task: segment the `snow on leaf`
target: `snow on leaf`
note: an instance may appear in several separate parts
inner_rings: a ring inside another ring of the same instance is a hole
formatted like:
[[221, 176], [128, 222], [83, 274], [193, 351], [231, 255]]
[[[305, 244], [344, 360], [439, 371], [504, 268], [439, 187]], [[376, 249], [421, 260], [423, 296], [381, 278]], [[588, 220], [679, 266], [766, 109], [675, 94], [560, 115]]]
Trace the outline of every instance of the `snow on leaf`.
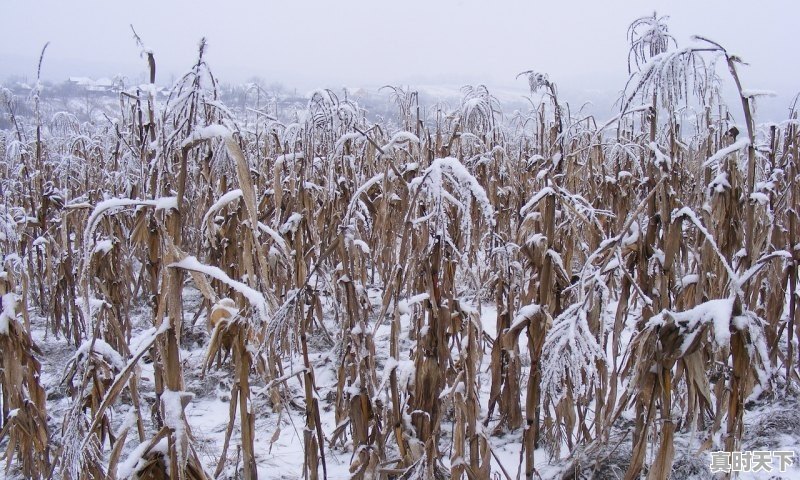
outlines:
[[295, 212], [291, 214], [284, 224], [280, 227], [279, 232], [284, 235], [288, 233], [295, 233], [297, 230], [303, 217], [300, 213]]
[[400, 314], [410, 314], [411, 312], [410, 307], [417, 304], [421, 303], [429, 299], [429, 293], [421, 293], [416, 295], [412, 296], [405, 300], [400, 300], [398, 303], [398, 309]]
[[533, 318], [541, 312], [541, 307], [536, 304], [530, 304], [520, 308], [514, 318], [509, 330], [515, 330], [525, 323]]
[[715, 343], [720, 347], [727, 347], [730, 342], [730, 328], [734, 298], [710, 300], [688, 310], [681, 312], [665, 311], [652, 317], [648, 322], [646, 329], [663, 324], [665, 320], [665, 315], [670, 315], [686, 337], [681, 347], [681, 354], [685, 353], [694, 340], [694, 335], [702, 325], [709, 324], [713, 325]]
[[103, 357], [104, 360], [111, 366], [118, 370], [122, 370], [125, 366], [125, 362], [122, 357], [113, 347], [103, 340], [98, 338], [93, 340], [85, 340], [72, 356], [71, 361], [88, 354], [89, 350]]
[[113, 247], [113, 240], [109, 239], [103, 239], [105, 240], [98, 241], [95, 245], [93, 250], [93, 254], [96, 253], [101, 255], [105, 255], [111, 251]]
[[195, 130], [181, 143], [181, 148], [185, 148], [195, 143], [203, 140], [207, 140], [215, 138], [226, 138], [231, 136], [232, 134], [231, 130], [226, 126], [219, 124], [213, 124]]
[[19, 297], [13, 292], [3, 294], [0, 298], [0, 302], [2, 303], [2, 311], [0, 311], [0, 335], [8, 335], [11, 322], [16, 320], [16, 313]]
[[533, 208], [544, 198], [549, 195], [555, 194], [555, 190], [551, 187], [545, 187], [536, 193], [520, 210], [520, 215], [525, 216], [527, 212]]
[[769, 196], [763, 193], [759, 192], [753, 192], [750, 196], [750, 200], [759, 204], [763, 206], [764, 205], [768, 205], [769, 203]]
[[653, 152], [655, 156], [655, 160], [654, 162], [655, 166], [661, 168], [665, 171], [669, 172], [672, 167], [672, 159], [659, 148], [658, 144], [654, 142], [648, 143], [648, 148]]
[[599, 380], [597, 364], [605, 359], [605, 354], [590, 330], [587, 319], [587, 313], [582, 304], [573, 304], [554, 320], [553, 326], [547, 334], [542, 351], [542, 390], [555, 404], [564, 396], [567, 380], [579, 397], [591, 393]]
[[693, 211], [688, 207], [684, 207], [676, 210], [672, 213], [672, 220], [673, 222], [682, 217], [688, 218], [698, 229], [705, 237], [725, 268], [727, 273], [735, 288], [739, 288], [739, 277], [733, 270], [725, 257], [722, 253], [712, 234], [708, 231]]
[[101, 217], [109, 211], [131, 206], [150, 206], [159, 209], [172, 209], [177, 208], [177, 197], [163, 197], [155, 200], [141, 200], [120, 198], [116, 198], [102, 201], [97, 204], [87, 220], [86, 232], [84, 235], [84, 258], [88, 258], [91, 250], [95, 229]]
[[150, 451], [168, 453], [168, 438], [162, 438], [157, 444], [150, 448], [149, 442], [145, 441], [139, 445], [129, 454], [124, 462], [120, 463], [117, 469], [117, 477], [121, 479], [131, 479], [145, 463], [144, 456]]
[[708, 190], [718, 193], [721, 193], [728, 189], [732, 188], [728, 180], [728, 172], [721, 172], [708, 184]]
[[258, 228], [269, 235], [277, 245], [280, 252], [284, 257], [284, 258], [288, 258], [289, 254], [289, 249], [287, 244], [285, 240], [278, 232], [271, 228], [267, 225], [261, 222], [258, 223]]
[[777, 96], [776, 92], [770, 90], [748, 89], [742, 89], [741, 94], [743, 97], [752, 98], [760, 96], [773, 97]]
[[187, 435], [184, 417], [184, 409], [193, 398], [194, 394], [183, 391], [172, 391], [167, 389], [161, 394], [162, 412], [165, 426], [171, 429], [180, 448], [177, 449], [178, 457], [178, 463], [183, 467], [187, 459], [186, 455], [188, 447], [189, 440]]
[[466, 190], [458, 193], [461, 199], [467, 199], [467, 190], [478, 203], [485, 218], [490, 225], [494, 225], [494, 209], [491, 204], [485, 191], [474, 176], [470, 173], [458, 159], [450, 157], [436, 159], [432, 162], [431, 166], [426, 169], [424, 173], [431, 172], [435, 170], [452, 174], [455, 178], [459, 186]]
[[202, 225], [206, 225], [209, 219], [209, 218], [228, 204], [242, 197], [243, 193], [241, 189], [235, 189], [224, 194], [210, 207], [206, 213], [203, 218]]
[[419, 138], [415, 135], [409, 132], [403, 131], [394, 134], [388, 143], [381, 148], [384, 150], [390, 150], [399, 144], [412, 143], [419, 144], [420, 142]]
[[359, 200], [360, 195], [368, 191], [371, 187], [384, 179], [384, 173], [379, 173], [367, 181], [358, 188], [353, 194], [351, 198], [350, 202], [346, 211], [345, 220], [343, 223], [347, 223], [355, 207]]
[[716, 164], [728, 155], [732, 153], [740, 150], [750, 145], [750, 141], [747, 137], [743, 137], [738, 140], [732, 144], [719, 150], [710, 157], [703, 163], [703, 167], [707, 167]]
[[188, 256], [181, 261], [170, 264], [169, 267], [176, 267], [203, 273], [224, 283], [243, 295], [254, 308], [260, 317], [261, 321], [265, 321], [268, 317], [268, 309], [265, 297], [259, 292], [241, 282], [232, 279], [223, 271], [220, 268], [203, 264], [197, 260], [195, 256]]

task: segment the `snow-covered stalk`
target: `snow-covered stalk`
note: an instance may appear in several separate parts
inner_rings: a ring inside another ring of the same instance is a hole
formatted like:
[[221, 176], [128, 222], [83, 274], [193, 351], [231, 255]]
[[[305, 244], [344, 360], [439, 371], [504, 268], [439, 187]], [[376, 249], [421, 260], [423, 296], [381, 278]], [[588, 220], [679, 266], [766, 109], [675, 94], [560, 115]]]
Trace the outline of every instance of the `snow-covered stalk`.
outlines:
[[254, 446], [255, 438], [255, 416], [251, 406], [250, 384], [249, 380], [251, 364], [250, 353], [247, 348], [249, 328], [245, 327], [238, 330], [236, 337], [234, 349], [234, 361], [236, 369], [236, 381], [239, 392], [238, 398], [239, 404], [243, 460], [243, 477], [257, 480], [258, 476], [256, 465]]
[[40, 382], [41, 363], [33, 355], [39, 350], [20, 321], [21, 313], [28, 308], [17, 286], [11, 259], [1, 258], [0, 268], [0, 390], [2, 394], [0, 400], [1, 412], [3, 421], [0, 425], [0, 439], [8, 439], [6, 462], [6, 470], [16, 459], [25, 478], [38, 479], [48, 478], [51, 465], [51, 457], [49, 437], [47, 427], [47, 413], [46, 394]]
[[[322, 466], [322, 478], [327, 478], [327, 467], [324, 448], [324, 437], [320, 418], [319, 403], [316, 389], [314, 371], [309, 359], [308, 348], [308, 338], [307, 334], [308, 328], [313, 318], [313, 309], [308, 309], [308, 316], [299, 319], [300, 329], [299, 337], [305, 372], [304, 375], [305, 409], [306, 425], [303, 433], [304, 447], [304, 467], [309, 479], [315, 480], [319, 478], [319, 467]], [[299, 311], [298, 316], [303, 314]]]
[[419, 337], [419, 345], [415, 359], [415, 393], [411, 407], [415, 410], [412, 419], [419, 439], [424, 445], [427, 474], [432, 478], [439, 456], [439, 428], [441, 420], [441, 406], [439, 398], [446, 382], [445, 370], [449, 357], [449, 350], [445, 335], [450, 316], [450, 311], [446, 300], [448, 293], [443, 287], [448, 281], [442, 268], [444, 254], [441, 239], [433, 241], [429, 258], [422, 269], [429, 300], [425, 306], [424, 315], [418, 319]]
[[[498, 313], [496, 323], [496, 330], [499, 334], [492, 347], [491, 362], [492, 383], [490, 388], [488, 409], [490, 417], [496, 404], [501, 418], [497, 428], [502, 429], [515, 430], [522, 426], [523, 418], [519, 395], [521, 370], [519, 360], [519, 333], [513, 335], [506, 333], [512, 325], [512, 311], [515, 307], [513, 278], [507, 259], [505, 265], [499, 264], [495, 290], [495, 303]], [[506, 339], [510, 335], [514, 338]]]

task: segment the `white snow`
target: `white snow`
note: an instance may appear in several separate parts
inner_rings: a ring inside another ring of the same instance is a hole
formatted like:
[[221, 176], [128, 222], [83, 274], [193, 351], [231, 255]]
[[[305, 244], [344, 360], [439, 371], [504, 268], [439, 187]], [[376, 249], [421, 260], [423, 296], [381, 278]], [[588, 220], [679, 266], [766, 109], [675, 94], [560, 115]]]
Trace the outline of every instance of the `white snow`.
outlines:
[[709, 190], [711, 190], [717, 193], [721, 193], [728, 189], [732, 188], [728, 180], [728, 172], [720, 172], [712, 181], [708, 186]]
[[221, 281], [243, 295], [256, 310], [263, 322], [268, 318], [268, 309], [265, 297], [259, 292], [241, 282], [232, 279], [223, 271], [220, 268], [203, 264], [197, 260], [195, 256], [188, 256], [181, 261], [170, 264], [169, 267], [176, 267], [203, 273], [216, 279]]
[[360, 140], [363, 140], [363, 136], [357, 132], [349, 132], [342, 135], [336, 142], [334, 147], [335, 151], [340, 152], [343, 150], [344, 145], [347, 141], [351, 141], [354, 143]]
[[95, 230], [100, 218], [109, 211], [124, 207], [135, 206], [151, 206], [159, 210], [173, 209], [177, 208], [177, 197], [164, 197], [153, 200], [143, 200], [120, 198], [116, 198], [102, 201], [97, 204], [87, 220], [87, 224], [86, 231], [84, 235], [84, 258], [88, 258], [91, 250]]
[[[154, 206], [156, 210], [166, 210], [177, 209], [177, 197], [163, 197], [157, 199], [153, 201], [152, 205]], [[151, 203], [147, 203], [148, 205]]]
[[301, 160], [305, 158], [304, 153], [300, 152], [295, 153], [291, 153], [277, 156], [275, 160], [275, 166], [276, 168], [280, 166], [287, 161], [292, 161]]
[[621, 244], [622, 248], [634, 245], [639, 241], [640, 235], [640, 228], [638, 222], [635, 221], [631, 223], [629, 231], [625, 234], [621, 240]]
[[90, 339], [83, 342], [81, 346], [76, 351], [72, 358], [73, 360], [78, 358], [80, 356], [84, 356], [88, 354], [90, 347], [94, 353], [101, 355], [108, 364], [116, 369], [121, 371], [125, 366], [125, 362], [122, 357], [113, 347], [103, 340], [98, 338], [93, 340]]
[[371, 178], [360, 186], [353, 194], [352, 196], [346, 212], [345, 219], [348, 220], [352, 213], [355, 206], [359, 200], [360, 196], [371, 188], [371, 187], [379, 182], [383, 181], [384, 177], [384, 173], [379, 173]]
[[302, 214], [296, 212], [291, 214], [283, 225], [279, 228], [279, 232], [284, 235], [291, 232], [293, 234], [296, 232], [303, 218]]
[[46, 245], [50, 243], [48, 239], [47, 238], [43, 236], [38, 236], [32, 243], [33, 246], [37, 246]]
[[440, 159], [436, 159], [428, 169], [438, 167], [449, 170], [458, 180], [460, 184], [468, 189], [478, 203], [485, 218], [490, 225], [494, 225], [494, 208], [489, 200], [485, 191], [474, 176], [470, 173], [458, 159], [451, 157]]
[[410, 314], [411, 312], [410, 307], [417, 304], [429, 299], [429, 293], [421, 293], [410, 297], [405, 300], [400, 300], [398, 303], [398, 309], [400, 314]]
[[183, 465], [186, 459], [182, 457], [188, 444], [188, 438], [186, 434], [184, 415], [184, 408], [194, 397], [193, 393], [182, 391], [173, 391], [166, 389], [161, 395], [161, 400], [163, 408], [162, 412], [164, 420], [164, 425], [171, 429], [175, 438], [179, 445], [177, 449], [178, 455], [178, 464]]
[[532, 304], [521, 307], [515, 316], [509, 330], [514, 330], [520, 326], [524, 323], [530, 320], [541, 312], [541, 307], [535, 304]]
[[565, 387], [567, 378], [573, 384], [578, 395], [583, 395], [592, 391], [598, 381], [597, 362], [605, 357], [603, 350], [598, 343], [588, 325], [587, 314], [583, 304], [578, 303], [570, 306], [554, 320], [553, 325], [547, 335], [543, 347], [543, 353], [541, 362], [542, 374], [541, 384], [543, 392], [556, 402], [562, 398], [565, 393]]
[[213, 124], [195, 130], [181, 143], [181, 148], [185, 148], [196, 142], [216, 138], [227, 138], [232, 136], [231, 130], [226, 126], [219, 124]]
[[726, 156], [732, 153], [740, 150], [750, 145], [750, 141], [746, 136], [742, 136], [742, 137], [732, 144], [719, 150], [710, 157], [703, 163], [703, 167], [707, 167], [716, 164]]
[[241, 189], [235, 189], [224, 194], [210, 207], [206, 213], [203, 218], [202, 225], [206, 225], [210, 217], [214, 215], [228, 204], [242, 197], [243, 193]]
[[[145, 441], [139, 445], [127, 456], [126, 460], [118, 465], [117, 472], [117, 477], [121, 479], [131, 479], [137, 473], [138, 469], [144, 467], [144, 456], [148, 451], [149, 442]], [[155, 445], [149, 451], [161, 452], [164, 453], [168, 452], [168, 442], [167, 438], [163, 438]]]
[[650, 142], [647, 146], [654, 153], [655, 157], [654, 163], [657, 167], [661, 168], [665, 171], [670, 171], [672, 167], [672, 159], [659, 148], [658, 144], [654, 142]]
[[278, 232], [271, 228], [267, 225], [261, 222], [259, 222], [258, 226], [260, 230], [266, 233], [271, 237], [278, 247], [280, 251], [284, 257], [288, 257], [289, 253], [289, 249], [287, 244], [285, 240]]
[[93, 253], [98, 253], [104, 255], [108, 253], [112, 250], [113, 246], [113, 241], [110, 239], [103, 239], [105, 240], [98, 241], [95, 245], [94, 250], [93, 248]]
[[388, 143], [381, 148], [384, 150], [389, 150], [395, 147], [396, 145], [404, 143], [412, 143], [419, 144], [420, 142], [419, 138], [415, 135], [409, 132], [402, 131], [394, 134]]
[[680, 279], [678, 283], [681, 288], [685, 288], [693, 284], [697, 284], [699, 281], [699, 274], [687, 274]]
[[647, 324], [648, 327], [662, 325], [664, 324], [666, 315], [670, 315], [686, 337], [680, 351], [685, 352], [694, 339], [694, 335], [702, 325], [709, 323], [713, 326], [715, 343], [720, 347], [725, 347], [729, 345], [731, 333], [730, 328], [732, 318], [733, 298], [709, 300], [689, 310], [681, 312], [664, 311], [652, 317]]
[[555, 194], [554, 188], [549, 187], [545, 187], [537, 192], [520, 210], [520, 215], [525, 216], [527, 211], [528, 211], [534, 207], [546, 196]]
[[695, 225], [709, 243], [724, 267], [734, 288], [739, 288], [739, 277], [733, 270], [725, 257], [720, 250], [713, 236], [705, 227], [694, 212], [688, 206], [674, 211], [671, 216], [673, 222], [680, 217], [686, 217]]
[[2, 303], [2, 312], [0, 312], [0, 335], [8, 335], [11, 322], [16, 320], [16, 313], [18, 300], [18, 296], [13, 291], [2, 295], [1, 299]]
[[763, 193], [759, 192], [754, 192], [750, 194], [750, 200], [759, 204], [763, 206], [764, 205], [768, 205], [769, 203], [769, 196]]
[[770, 90], [748, 89], [742, 89], [741, 94], [745, 97], [752, 98], [760, 96], [774, 97], [777, 96], [777, 92]]

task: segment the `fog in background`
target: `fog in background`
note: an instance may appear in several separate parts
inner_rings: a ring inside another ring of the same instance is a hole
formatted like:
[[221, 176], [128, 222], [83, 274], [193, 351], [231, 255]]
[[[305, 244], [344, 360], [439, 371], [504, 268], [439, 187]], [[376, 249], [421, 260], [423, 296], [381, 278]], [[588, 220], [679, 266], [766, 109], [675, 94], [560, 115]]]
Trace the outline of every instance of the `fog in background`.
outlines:
[[609, 1], [561, 2], [452, 0], [413, 0], [404, 2], [303, 0], [275, 2], [165, 1], [141, 0], [134, 2], [44, 0], [40, 1], [3, 1], [0, 6], [5, 21], [0, 32], [0, 82], [11, 75], [33, 80], [41, 48], [49, 41], [42, 72], [43, 80], [61, 81], [70, 76], [111, 77], [120, 73], [135, 82], [143, 80], [147, 67], [131, 34], [131, 23], [157, 59], [157, 83], [167, 85], [193, 65], [200, 37], [208, 38], [207, 61], [222, 82], [239, 83], [259, 76], [266, 84], [277, 83], [303, 90], [319, 87], [377, 87], [388, 83], [415, 86], [452, 86], [483, 83], [507, 96], [526, 95], [526, 81], [514, 79], [519, 72], [530, 69], [545, 72], [560, 85], [564, 99], [576, 103], [592, 99], [606, 110], [627, 80], [628, 26], [633, 19], [656, 12], [670, 16], [670, 31], [681, 45], [688, 44], [690, 35], [701, 34], [718, 42], [750, 64], [742, 73], [744, 88], [774, 90], [779, 96], [758, 101], [762, 111], [785, 115], [791, 99], [800, 91], [800, 68], [793, 25], [800, 16], [800, 4], [792, 1]]

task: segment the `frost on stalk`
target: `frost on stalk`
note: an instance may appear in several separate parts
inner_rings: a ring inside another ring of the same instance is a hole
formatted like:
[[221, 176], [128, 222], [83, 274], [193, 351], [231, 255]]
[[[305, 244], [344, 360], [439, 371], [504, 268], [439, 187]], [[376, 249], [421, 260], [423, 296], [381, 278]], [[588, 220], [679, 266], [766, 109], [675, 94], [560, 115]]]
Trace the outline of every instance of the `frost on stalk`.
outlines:
[[[745, 332], [747, 340], [746, 346], [751, 368], [755, 374], [755, 379], [762, 385], [766, 383], [771, 375], [770, 367], [764, 362], [769, 360], [763, 321], [754, 313], [748, 311], [735, 316], [735, 298], [709, 300], [685, 311], [678, 312], [665, 310], [654, 316], [649, 320], [640, 336], [645, 336], [653, 332], [659, 333], [659, 338], [677, 339], [674, 344], [661, 341], [657, 344], [657, 349], [664, 349], [660, 356], [666, 359], [683, 357], [694, 352], [704, 343], [708, 341], [705, 337], [707, 331], [711, 332], [709, 337], [715, 350], [730, 349], [732, 335], [737, 332]], [[677, 336], [667, 333], [674, 331]]]
[[666, 51], [671, 43], [678, 47], [675, 39], [669, 34], [667, 24], [668, 16], [664, 16], [658, 17], [655, 11], [652, 16], [648, 16], [642, 17], [636, 20], [629, 26], [628, 33], [629, 41], [631, 45], [628, 57], [628, 68], [629, 74], [632, 70], [632, 58], [637, 68], [649, 57], [653, 57], [661, 53]]
[[587, 312], [582, 304], [573, 304], [554, 320], [553, 328], [549, 331], [543, 347], [542, 368], [542, 380], [543, 392], [555, 405], [566, 396], [566, 388], [572, 389], [579, 397], [588, 397], [599, 381], [597, 363], [605, 359], [605, 355], [590, 329], [587, 320]]
[[188, 256], [180, 261], [170, 264], [169, 267], [183, 269], [202, 273], [222, 282], [235, 290], [244, 296], [255, 310], [260, 322], [266, 322], [269, 314], [269, 309], [268, 304], [263, 294], [243, 283], [231, 278], [223, 271], [217, 267], [206, 265], [200, 262], [193, 256]]
[[[423, 171], [422, 175], [412, 180], [409, 185], [411, 191], [418, 191], [422, 194], [418, 201], [424, 201], [426, 205], [430, 206], [430, 210], [424, 219], [431, 218], [435, 221], [437, 231], [446, 232], [449, 222], [445, 211], [447, 203], [461, 211], [461, 219], [460, 228], [464, 234], [465, 244], [469, 244], [472, 230], [472, 216], [471, 209], [473, 202], [477, 203], [481, 213], [488, 225], [494, 225], [494, 210], [485, 191], [474, 176], [454, 157], [434, 159], [430, 167]], [[451, 194], [445, 187], [446, 183], [454, 187]]]
[[12, 292], [4, 293], [0, 299], [0, 324], [0, 335], [8, 335], [11, 322], [16, 321], [16, 314], [19, 297], [18, 295]]
[[548, 75], [544, 73], [533, 71], [529, 71], [523, 72], [517, 75], [517, 79], [521, 76], [525, 76], [527, 77], [530, 90], [531, 94], [535, 93], [540, 90], [545, 88], [549, 88], [551, 84]]
[[86, 414], [78, 408], [73, 407], [65, 419], [63, 432], [61, 438], [62, 443], [61, 462], [61, 474], [63, 478], [76, 479], [84, 478], [83, 474], [96, 468], [102, 461], [101, 447], [99, 439], [96, 433], [86, 433], [89, 426], [89, 420]]
[[0, 242], [7, 242], [11, 245], [17, 243], [18, 239], [16, 228], [16, 222], [14, 218], [4, 206], [0, 206]]
[[231, 137], [232, 131], [226, 126], [219, 124], [213, 124], [195, 129], [181, 144], [181, 148], [189, 148], [204, 140], [207, 140], [215, 138], [223, 138], [223, 139]]
[[468, 86], [463, 88], [464, 95], [461, 107], [461, 118], [467, 130], [479, 134], [484, 134], [493, 130], [495, 125], [495, 115], [500, 113], [499, 103], [496, 98], [492, 96], [485, 85], [480, 85], [476, 87]]
[[[708, 93], [716, 90], [718, 79], [714, 72], [714, 56], [709, 64], [699, 53], [711, 50], [707, 45], [693, 45], [679, 49], [674, 39], [668, 32], [666, 21], [669, 17], [658, 17], [655, 13], [651, 16], [643, 17], [633, 22], [629, 28], [629, 39], [631, 43], [629, 54], [629, 71], [631, 75], [624, 91], [621, 106], [621, 112], [628, 112], [635, 98], [641, 94], [644, 101], [649, 101], [649, 95], [657, 95], [665, 107], [678, 105], [692, 94], [705, 100]], [[670, 43], [676, 50], [669, 51]]]
[[184, 410], [193, 398], [194, 394], [183, 391], [175, 391], [165, 390], [161, 396], [161, 400], [163, 408], [164, 421], [164, 425], [173, 431], [178, 445], [177, 451], [178, 455], [177, 461], [182, 471], [185, 466], [188, 459], [189, 439], [184, 417]]
[[203, 218], [201, 225], [203, 227], [208, 227], [211, 234], [215, 233], [216, 229], [214, 223], [210, 221], [214, 216], [219, 211], [229, 204], [239, 199], [243, 196], [243, 191], [240, 189], [235, 189], [224, 194], [209, 208]]
[[115, 198], [102, 201], [97, 204], [88, 219], [84, 237], [83, 254], [83, 258], [90, 258], [90, 253], [93, 249], [94, 233], [102, 217], [111, 211], [125, 207], [136, 206], [144, 206], [155, 207], [156, 210], [168, 210], [177, 208], [177, 197], [164, 197], [153, 200], [143, 200], [120, 198]]

